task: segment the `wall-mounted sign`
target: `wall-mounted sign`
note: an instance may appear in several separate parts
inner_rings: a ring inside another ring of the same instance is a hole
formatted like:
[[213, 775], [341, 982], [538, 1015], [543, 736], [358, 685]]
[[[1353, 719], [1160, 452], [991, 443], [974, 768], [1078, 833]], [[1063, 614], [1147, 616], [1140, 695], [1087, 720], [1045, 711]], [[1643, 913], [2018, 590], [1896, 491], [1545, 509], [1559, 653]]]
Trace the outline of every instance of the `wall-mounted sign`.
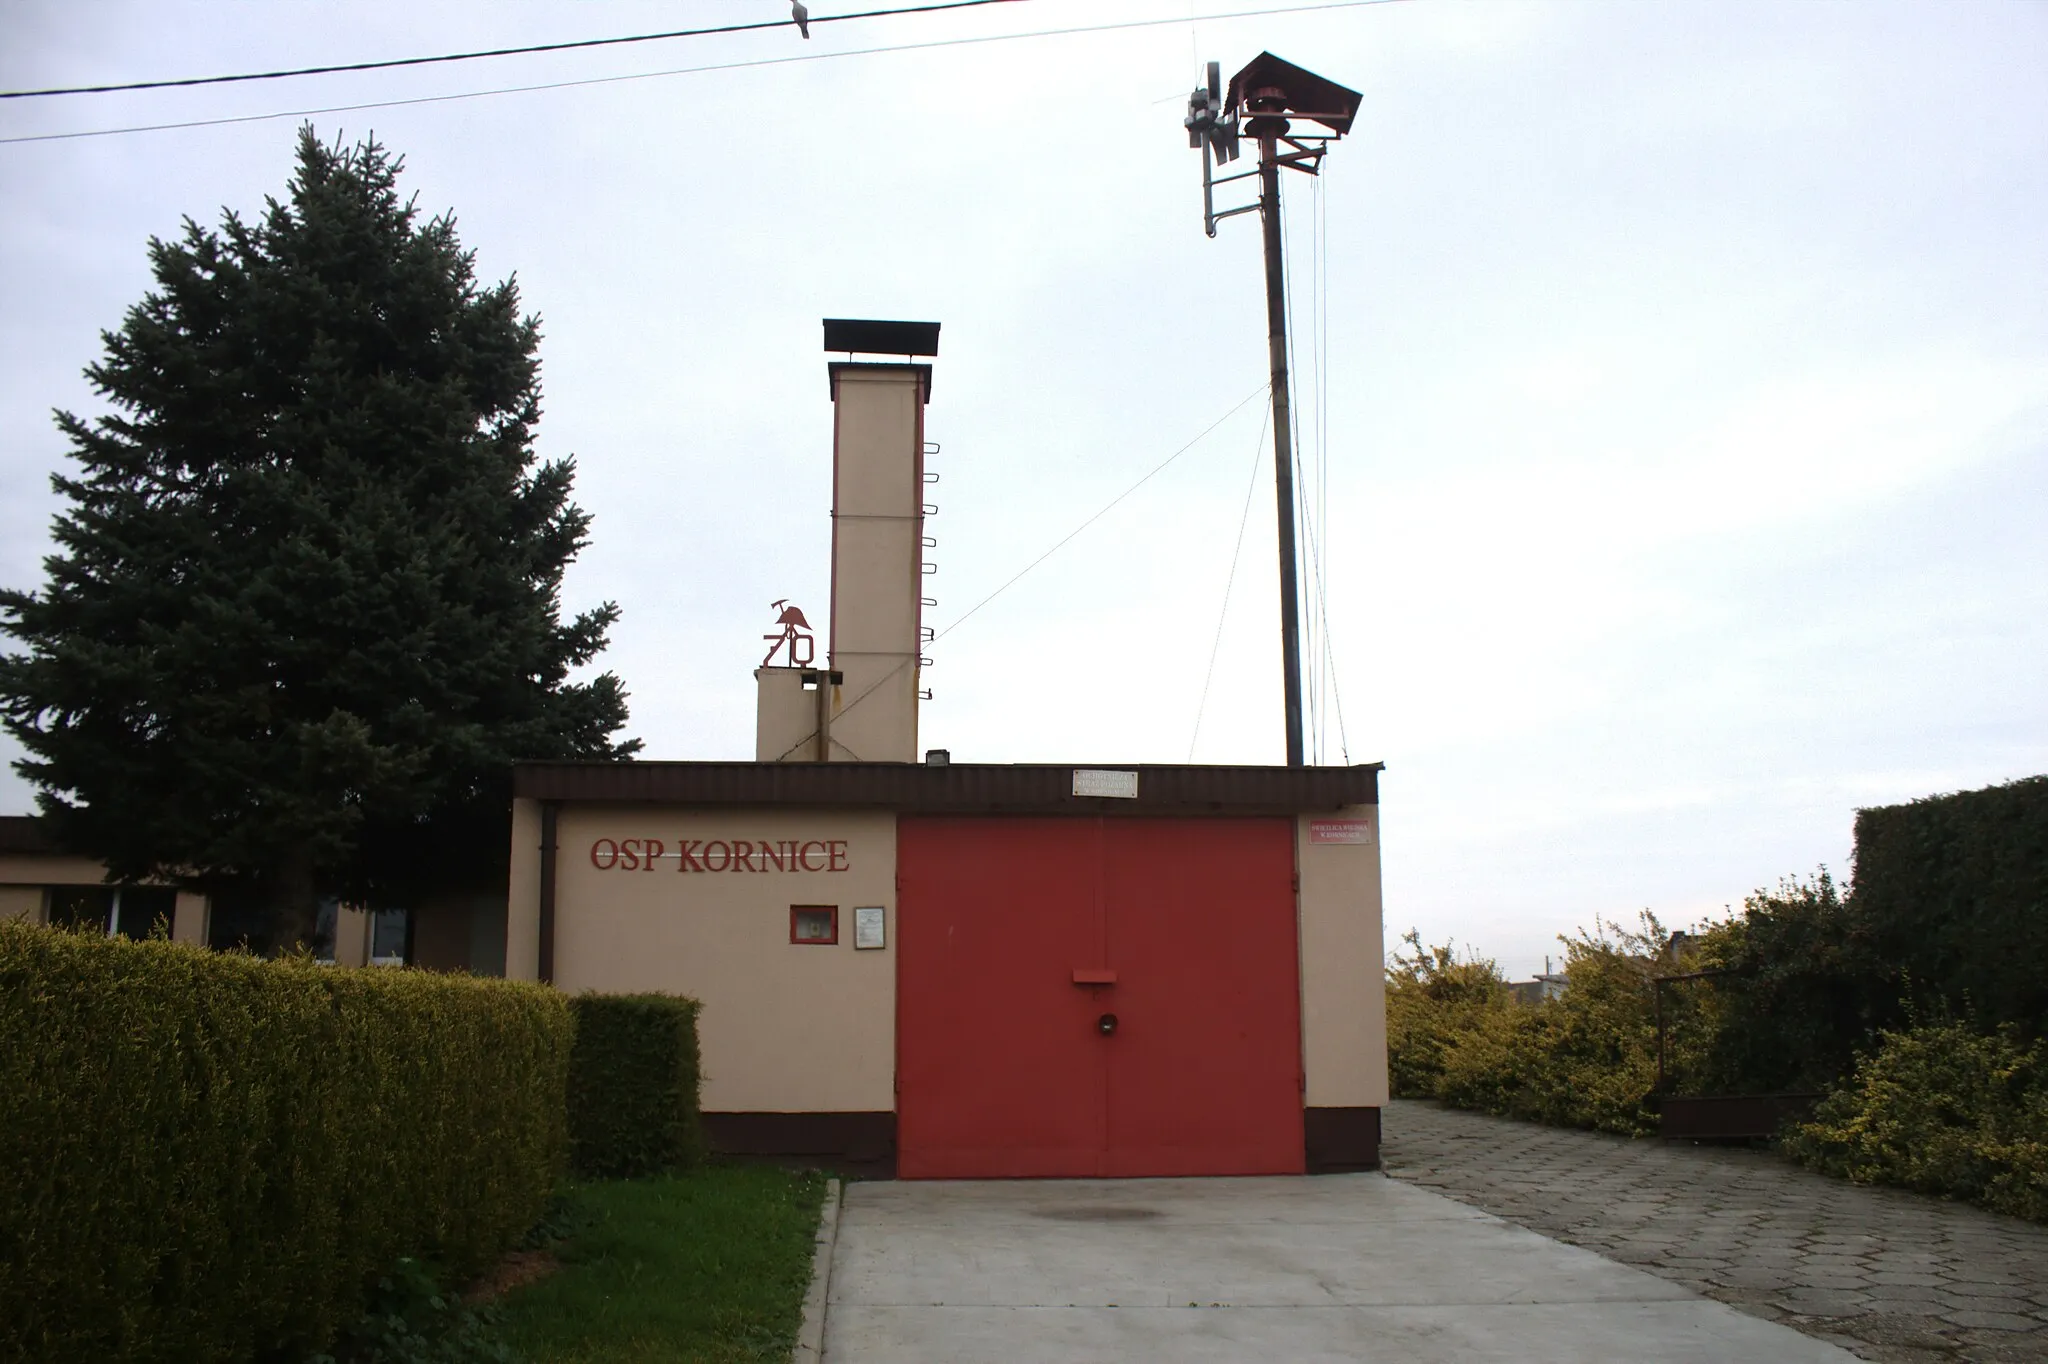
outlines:
[[1365, 819], [1312, 819], [1309, 823], [1309, 840], [1310, 844], [1368, 845], [1372, 842], [1370, 821]]
[[1134, 799], [1138, 796], [1138, 773], [1134, 771], [1090, 769], [1073, 769], [1072, 794], [1076, 796]]
[[857, 907], [853, 910], [854, 920], [854, 946], [856, 950], [885, 948], [885, 907], [872, 906], [867, 907]]
[[597, 870], [652, 871], [673, 858], [678, 872], [845, 872], [850, 870], [850, 855], [847, 840], [678, 840], [673, 846], [658, 838], [599, 839], [591, 843], [590, 861]]

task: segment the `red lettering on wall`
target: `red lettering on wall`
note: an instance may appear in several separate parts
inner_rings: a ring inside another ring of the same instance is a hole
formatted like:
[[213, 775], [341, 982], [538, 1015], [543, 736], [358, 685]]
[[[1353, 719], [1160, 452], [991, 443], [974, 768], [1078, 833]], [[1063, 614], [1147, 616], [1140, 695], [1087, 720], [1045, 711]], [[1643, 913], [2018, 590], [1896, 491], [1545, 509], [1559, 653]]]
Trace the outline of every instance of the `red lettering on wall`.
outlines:
[[[848, 872], [851, 868], [849, 840], [678, 840], [673, 846], [678, 872]], [[660, 838], [596, 839], [589, 852], [592, 865], [599, 870], [655, 870], [669, 853], [670, 845]]]

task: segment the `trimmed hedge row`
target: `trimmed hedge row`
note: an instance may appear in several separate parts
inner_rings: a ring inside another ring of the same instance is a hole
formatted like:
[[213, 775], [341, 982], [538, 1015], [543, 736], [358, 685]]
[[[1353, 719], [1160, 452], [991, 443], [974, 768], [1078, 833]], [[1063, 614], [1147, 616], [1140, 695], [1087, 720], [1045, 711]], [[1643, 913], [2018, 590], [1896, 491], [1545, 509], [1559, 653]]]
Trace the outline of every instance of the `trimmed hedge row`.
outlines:
[[566, 1157], [566, 1082], [574, 1026], [566, 1002], [547, 987], [408, 971], [344, 970], [214, 953], [169, 943], [113, 940], [0, 921], [0, 1330], [0, 1358], [45, 1361], [237, 1361], [315, 1351], [363, 1309], [366, 1284], [405, 1255], [426, 1256], [457, 1275], [483, 1267], [539, 1219]]
[[569, 1001], [578, 1026], [569, 1081], [569, 1114], [572, 1164], [579, 1175], [592, 1178], [621, 1178], [686, 1167], [702, 1159], [705, 1148], [699, 1113], [700, 1055], [696, 1022], [701, 1005], [696, 1000], [660, 994], [620, 995], [585, 994]]
[[1859, 811], [1855, 824], [1854, 912], [1875, 956], [1906, 974], [1913, 998], [1968, 1012], [1984, 1025], [2014, 1024], [2036, 1036], [2048, 1029], [2048, 849], [2048, 775], [1982, 789]]

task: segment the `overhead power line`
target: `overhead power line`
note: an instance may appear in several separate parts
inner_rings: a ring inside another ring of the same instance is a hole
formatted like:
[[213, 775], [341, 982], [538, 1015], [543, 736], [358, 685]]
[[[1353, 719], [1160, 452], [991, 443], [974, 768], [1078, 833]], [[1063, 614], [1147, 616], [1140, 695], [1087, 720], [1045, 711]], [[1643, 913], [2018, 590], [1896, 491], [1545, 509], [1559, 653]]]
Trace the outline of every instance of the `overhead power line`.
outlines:
[[[306, 76], [358, 72], [583, 49], [795, 27], [792, 19], [778, 20], [483, 50], [432, 56], [391, 59], [240, 74], [32, 90], [0, 91], [0, 99], [22, 99], [69, 95], [126, 92], [274, 80]], [[942, 3], [832, 15], [809, 17], [808, 23], [821, 24], [1024, 2], [1020, 0], [946, 0]]]
[[513, 94], [530, 93], [825, 60], [1127, 30], [1231, 19], [1349, 9], [1398, 3], [1404, 0], [1326, 0], [1310, 3], [1081, 26], [745, 60], [611, 76], [583, 78], [445, 94], [120, 127], [0, 137], [0, 145], [36, 143], [188, 129], [460, 101]]
[[1247, 404], [1267, 391], [1267, 386], [1262, 384], [1106, 504], [935, 635], [932, 643], [950, 633], [1124, 501], [1215, 431]]
[[1255, 446], [1254, 459], [1221, 605], [1218, 622], [1198, 704], [1187, 760], [1193, 762], [1202, 721], [1220, 647], [1250, 511], [1257, 486], [1257, 477], [1263, 461], [1266, 437], [1271, 417], [1269, 410], [1263, 419]]
[[[1191, 439], [1160, 462], [945, 627], [938, 630], [928, 643], [934, 643], [947, 636], [1097, 522], [1184, 455], [1201, 443], [1245, 406], [1268, 391], [1267, 384], [1261, 384]], [[840, 708], [837, 714], [844, 715], [912, 664], [907, 658]]]

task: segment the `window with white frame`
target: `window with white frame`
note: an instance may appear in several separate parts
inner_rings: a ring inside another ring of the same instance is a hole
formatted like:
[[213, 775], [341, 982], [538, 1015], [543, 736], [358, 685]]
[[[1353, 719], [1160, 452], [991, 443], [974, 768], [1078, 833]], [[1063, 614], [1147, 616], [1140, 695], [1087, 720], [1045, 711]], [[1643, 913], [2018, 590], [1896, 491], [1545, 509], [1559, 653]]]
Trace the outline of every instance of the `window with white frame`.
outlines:
[[108, 935], [147, 940], [161, 923], [164, 936], [169, 936], [174, 919], [177, 892], [168, 886], [53, 885], [46, 888], [46, 922], [55, 926], [99, 931]]

